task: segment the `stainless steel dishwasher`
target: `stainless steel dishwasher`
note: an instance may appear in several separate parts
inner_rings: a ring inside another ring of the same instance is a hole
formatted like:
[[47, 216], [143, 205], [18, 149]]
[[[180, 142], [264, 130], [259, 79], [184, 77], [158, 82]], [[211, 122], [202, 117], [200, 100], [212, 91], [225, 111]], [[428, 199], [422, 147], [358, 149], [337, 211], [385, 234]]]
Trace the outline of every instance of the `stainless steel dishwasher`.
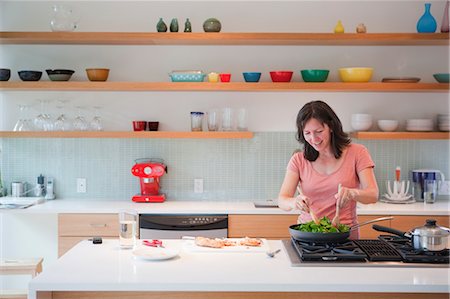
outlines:
[[223, 238], [227, 237], [228, 231], [228, 215], [194, 214], [139, 214], [139, 227], [140, 239], [178, 239], [184, 236], [198, 236], [219, 238]]

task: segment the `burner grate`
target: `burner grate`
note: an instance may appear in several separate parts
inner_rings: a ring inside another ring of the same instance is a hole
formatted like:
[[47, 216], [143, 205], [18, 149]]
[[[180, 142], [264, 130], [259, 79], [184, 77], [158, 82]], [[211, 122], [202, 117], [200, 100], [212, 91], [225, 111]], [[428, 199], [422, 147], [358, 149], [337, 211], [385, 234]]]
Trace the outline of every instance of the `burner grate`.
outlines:
[[367, 254], [370, 261], [402, 261], [402, 257], [395, 249], [390, 246], [385, 242], [380, 240], [354, 240], [354, 243], [357, 245]]

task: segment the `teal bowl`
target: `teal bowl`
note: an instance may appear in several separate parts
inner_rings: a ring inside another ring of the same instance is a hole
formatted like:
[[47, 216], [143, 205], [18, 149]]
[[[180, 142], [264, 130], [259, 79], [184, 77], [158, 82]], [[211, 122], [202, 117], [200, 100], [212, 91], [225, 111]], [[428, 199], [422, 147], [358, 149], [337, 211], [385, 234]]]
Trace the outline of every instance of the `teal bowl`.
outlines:
[[311, 69], [307, 69], [309, 70], [301, 70], [300, 72], [304, 82], [325, 82], [327, 79], [329, 74], [329, 70]]
[[437, 81], [440, 83], [449, 83], [449, 76], [450, 74], [448, 73], [436, 73], [438, 74], [433, 74], [433, 76], [436, 80]]

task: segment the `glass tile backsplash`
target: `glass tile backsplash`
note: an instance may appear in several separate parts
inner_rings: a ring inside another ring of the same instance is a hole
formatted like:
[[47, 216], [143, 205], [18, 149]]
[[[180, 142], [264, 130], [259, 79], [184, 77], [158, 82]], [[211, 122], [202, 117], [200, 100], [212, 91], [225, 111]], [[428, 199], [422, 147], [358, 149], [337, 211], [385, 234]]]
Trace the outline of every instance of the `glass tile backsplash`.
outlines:
[[[168, 166], [168, 173], [162, 177], [162, 192], [166, 193], [168, 200], [197, 200], [240, 201], [265, 200], [276, 198], [285, 173], [286, 165], [293, 152], [300, 147], [293, 132], [264, 132], [255, 134], [253, 139], [126, 139], [6, 138], [1, 139], [1, 172], [4, 184], [9, 188], [11, 181], [25, 181], [34, 185], [37, 176], [42, 175], [55, 178], [55, 192], [58, 198], [85, 198], [115, 200], [130, 200], [133, 195], [139, 192], [139, 180], [131, 174], [131, 168], [136, 158], [162, 158]], [[380, 195], [385, 192], [385, 181], [394, 179], [395, 167], [399, 165], [402, 169], [402, 179], [407, 179], [410, 170], [420, 168], [430, 168], [442, 170], [448, 179], [449, 175], [449, 140], [353, 140], [367, 146], [376, 164], [375, 172], [380, 189]], [[87, 178], [87, 193], [76, 193], [76, 178]], [[197, 177], [204, 180], [204, 193], [194, 193], [194, 181]]]

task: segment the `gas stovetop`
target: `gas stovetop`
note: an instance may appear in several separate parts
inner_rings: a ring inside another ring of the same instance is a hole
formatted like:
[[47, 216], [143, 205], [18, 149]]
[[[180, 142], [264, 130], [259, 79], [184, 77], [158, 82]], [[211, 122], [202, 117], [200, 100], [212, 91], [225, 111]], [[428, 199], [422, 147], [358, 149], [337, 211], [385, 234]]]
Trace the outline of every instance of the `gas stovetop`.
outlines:
[[292, 266], [356, 266], [373, 267], [377, 266], [384, 267], [449, 267], [449, 249], [437, 252], [427, 252], [415, 250], [408, 239], [394, 236], [380, 236], [379, 239], [369, 240], [347, 240], [343, 242], [335, 243], [324, 243], [302, 242], [295, 240], [281, 240], [289, 256]]

